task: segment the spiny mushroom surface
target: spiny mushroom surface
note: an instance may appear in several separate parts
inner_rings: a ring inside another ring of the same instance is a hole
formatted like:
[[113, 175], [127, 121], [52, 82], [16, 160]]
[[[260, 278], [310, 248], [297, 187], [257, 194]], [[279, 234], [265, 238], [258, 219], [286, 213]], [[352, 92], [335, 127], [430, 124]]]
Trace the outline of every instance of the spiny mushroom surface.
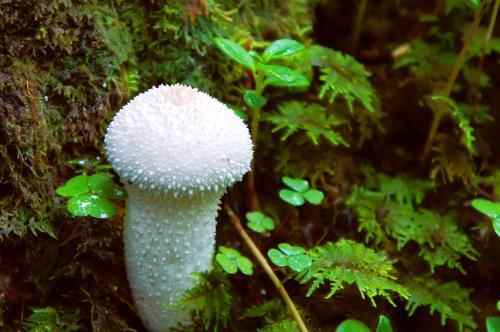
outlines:
[[124, 229], [124, 244], [128, 278], [139, 314], [147, 328], [153, 332], [164, 332], [181, 322], [188, 321], [187, 314], [173, 307], [187, 289], [193, 286], [192, 273], [210, 270], [214, 250], [216, 219], [220, 199], [228, 186], [241, 179], [250, 168], [253, 153], [251, 139], [247, 126], [225, 105], [209, 95], [191, 87], [177, 84], [155, 87], [135, 97], [116, 114], [106, 133], [105, 146], [110, 162], [125, 184], [128, 195]]

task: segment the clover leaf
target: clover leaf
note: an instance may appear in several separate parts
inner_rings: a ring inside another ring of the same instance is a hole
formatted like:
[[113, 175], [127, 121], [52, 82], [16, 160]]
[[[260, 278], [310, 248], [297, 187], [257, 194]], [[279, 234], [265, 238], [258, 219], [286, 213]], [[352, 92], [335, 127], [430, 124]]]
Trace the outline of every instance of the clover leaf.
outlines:
[[231, 248], [223, 246], [219, 246], [218, 252], [215, 258], [217, 262], [222, 268], [226, 273], [233, 274], [237, 273], [239, 269], [245, 275], [253, 275], [253, 264], [250, 259], [240, 254], [238, 250]]
[[311, 266], [313, 260], [309, 256], [306, 251], [303, 247], [291, 245], [287, 243], [282, 243], [278, 245], [278, 249], [273, 248], [269, 250], [267, 254], [271, 261], [276, 265], [280, 267], [287, 267], [291, 268], [294, 272], [300, 272], [306, 269]]
[[249, 228], [258, 233], [265, 233], [273, 230], [274, 228], [274, 221], [269, 217], [261, 212], [257, 211], [253, 211], [255, 212], [250, 212], [246, 214], [246, 219], [248, 220], [247, 225]]
[[324, 194], [322, 191], [315, 189], [311, 189], [308, 181], [300, 178], [283, 177], [282, 179], [283, 183], [289, 188], [282, 189], [279, 191], [279, 195], [282, 200], [294, 206], [302, 206], [306, 201], [311, 204], [316, 205], [320, 205], [324, 198]]

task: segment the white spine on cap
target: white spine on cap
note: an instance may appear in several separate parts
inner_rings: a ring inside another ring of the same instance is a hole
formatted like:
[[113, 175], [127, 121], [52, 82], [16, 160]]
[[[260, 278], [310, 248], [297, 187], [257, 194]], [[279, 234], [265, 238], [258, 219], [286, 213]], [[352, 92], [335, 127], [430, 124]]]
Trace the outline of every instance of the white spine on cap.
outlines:
[[126, 184], [128, 199], [124, 230], [125, 259], [128, 277], [135, 302], [142, 320], [150, 332], [165, 332], [179, 323], [188, 321], [188, 313], [182, 311], [174, 306], [188, 288], [193, 287], [192, 273], [206, 271], [210, 268], [214, 249], [216, 218], [220, 198], [228, 186], [241, 179], [250, 168], [253, 150], [250, 134], [246, 125], [226, 106], [214, 98], [193, 88], [181, 85], [161, 85], [138, 95], [118, 112], [109, 127], [105, 139], [105, 146], [109, 159], [115, 170]]

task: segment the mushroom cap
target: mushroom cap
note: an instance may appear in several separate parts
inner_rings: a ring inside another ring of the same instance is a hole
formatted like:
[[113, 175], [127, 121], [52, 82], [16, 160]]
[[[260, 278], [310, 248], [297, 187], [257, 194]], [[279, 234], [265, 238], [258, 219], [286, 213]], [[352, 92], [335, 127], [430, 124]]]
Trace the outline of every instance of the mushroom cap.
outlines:
[[189, 196], [199, 192], [210, 192], [224, 190], [234, 182], [239, 180], [250, 170], [253, 148], [248, 127], [234, 112], [221, 102], [205, 93], [188, 86], [177, 84], [158, 86], [136, 96], [117, 113], [108, 128], [105, 138], [105, 148], [109, 159], [113, 167], [122, 179], [141, 188], [184, 196]]

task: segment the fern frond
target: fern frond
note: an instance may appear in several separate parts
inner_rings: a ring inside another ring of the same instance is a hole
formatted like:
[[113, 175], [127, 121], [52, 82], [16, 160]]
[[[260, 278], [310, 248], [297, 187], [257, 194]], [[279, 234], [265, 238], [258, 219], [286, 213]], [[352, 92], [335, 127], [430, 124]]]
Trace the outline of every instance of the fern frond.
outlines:
[[178, 305], [183, 308], [192, 311], [195, 317], [199, 319], [203, 322], [204, 328], [208, 331], [218, 331], [222, 328], [226, 328], [230, 318], [230, 313], [233, 302], [233, 297], [231, 293], [231, 286], [226, 274], [217, 269], [207, 273], [195, 273], [194, 275], [197, 280], [196, 285], [185, 293]]
[[460, 108], [454, 100], [449, 97], [440, 95], [434, 95], [430, 97], [431, 102], [428, 104], [437, 112], [437, 108], [446, 109], [463, 132], [463, 136], [462, 140], [464, 145], [471, 154], [475, 154], [475, 148], [474, 143], [475, 139], [474, 134], [474, 130], [471, 125], [470, 120], [464, 110]]
[[363, 65], [351, 56], [331, 49], [319, 46], [313, 46], [309, 51], [314, 65], [319, 63], [321, 72], [320, 79], [322, 83], [319, 94], [320, 98], [327, 97], [329, 102], [333, 103], [338, 96], [342, 97], [346, 102], [350, 111], [353, 112], [353, 105], [355, 101], [359, 102], [364, 108], [370, 112], [376, 112], [378, 101], [375, 90], [369, 80], [370, 74]]
[[474, 320], [473, 315], [474, 305], [471, 303], [470, 296], [471, 291], [463, 288], [456, 282], [439, 283], [430, 277], [413, 277], [405, 283], [411, 294], [406, 306], [409, 315], [413, 315], [418, 308], [425, 306], [429, 308], [431, 314], [438, 312], [441, 318], [441, 324], [445, 325], [448, 319], [452, 320], [456, 322], [460, 331], [464, 331], [464, 327], [470, 328], [474, 330], [477, 326]]
[[27, 332], [52, 332], [56, 331], [65, 332], [70, 332], [79, 331], [80, 327], [78, 323], [79, 317], [77, 314], [69, 314], [61, 315], [52, 307], [47, 307], [43, 308], [35, 308], [30, 316], [25, 321], [23, 324]]
[[366, 242], [373, 240], [377, 243], [379, 243], [386, 239], [386, 235], [383, 229], [382, 225], [378, 219], [378, 215], [377, 211], [379, 207], [383, 206], [384, 196], [382, 193], [369, 190], [363, 187], [355, 186], [352, 191], [346, 202], [347, 206], [353, 209], [358, 219], [358, 232], [366, 232], [365, 239]]
[[382, 296], [394, 305], [392, 298], [395, 295], [399, 295], [404, 298], [408, 298], [409, 294], [405, 287], [400, 284], [396, 281], [395, 269], [392, 263], [385, 254], [366, 247], [362, 244], [350, 240], [342, 239], [335, 243], [330, 243], [310, 249], [308, 253], [311, 257], [313, 261], [312, 265], [304, 271], [299, 274], [296, 278], [302, 283], [312, 282], [306, 295], [309, 296], [327, 282], [329, 284], [330, 290], [326, 297], [328, 298], [332, 296], [346, 285], [356, 285], [361, 294], [362, 298], [368, 297], [372, 304], [376, 306], [374, 299], [375, 296]]
[[311, 141], [315, 145], [319, 144], [320, 138], [324, 138], [332, 144], [348, 146], [348, 144], [339, 133], [335, 132], [332, 128], [343, 124], [344, 120], [334, 115], [327, 114], [323, 106], [316, 104], [309, 104], [297, 101], [284, 102], [278, 106], [278, 113], [267, 115], [264, 117], [264, 121], [274, 124], [273, 132], [284, 130], [281, 139], [286, 140], [293, 134], [297, 133], [299, 130], [304, 131], [307, 136]]
[[384, 220], [387, 232], [397, 241], [398, 248], [403, 248], [409, 241], [416, 241], [419, 245], [419, 254], [430, 266], [432, 273], [438, 266], [445, 266], [458, 269], [463, 273], [465, 272], [460, 262], [461, 257], [464, 256], [473, 260], [477, 259], [477, 252], [473, 247], [469, 239], [458, 227], [454, 217], [450, 214], [443, 216], [429, 210], [421, 209], [417, 211], [410, 207], [396, 204], [393, 204], [388, 207], [388, 215]]

